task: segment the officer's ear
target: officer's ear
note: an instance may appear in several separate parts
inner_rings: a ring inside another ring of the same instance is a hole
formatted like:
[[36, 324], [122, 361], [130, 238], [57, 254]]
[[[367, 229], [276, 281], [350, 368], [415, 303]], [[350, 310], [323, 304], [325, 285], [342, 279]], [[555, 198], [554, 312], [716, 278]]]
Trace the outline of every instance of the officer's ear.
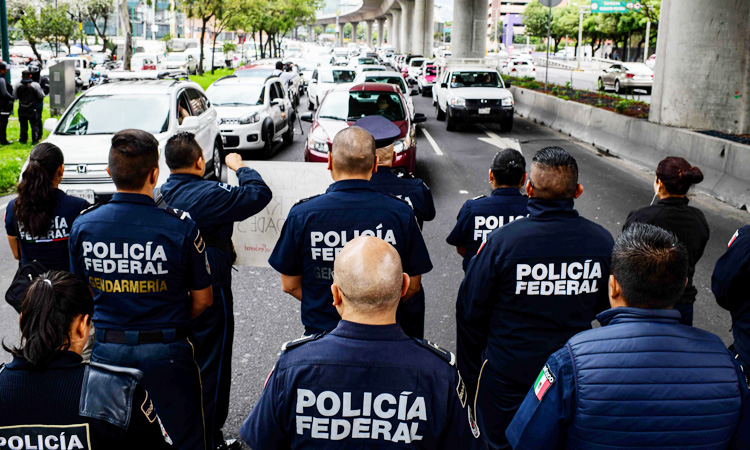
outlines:
[[527, 179], [526, 184], [526, 192], [528, 197], [531, 198], [535, 197], [535, 193], [533, 185], [530, 179]]
[[376, 173], [377, 172], [377, 168], [379, 163], [379, 159], [377, 155], [376, 155], [373, 168], [372, 171], [372, 173]]
[[402, 285], [401, 298], [403, 298], [406, 294], [409, 288], [411, 282], [410, 279], [409, 275], [407, 273], [403, 273], [402, 276]]
[[573, 199], [577, 199], [581, 196], [583, 192], [583, 187], [581, 184], [577, 184], [574, 195]]
[[203, 155], [202, 155], [196, 160], [195, 165], [195, 169], [202, 172], [205, 170], [205, 166], [206, 164]]
[[489, 170], [489, 180], [490, 184], [493, 184], [494, 180], [494, 175], [491, 168]]
[[614, 276], [615, 275], [610, 274], [608, 281], [608, 295], [611, 308], [626, 306], [625, 300], [622, 295], [621, 287], [619, 283]]
[[342, 302], [342, 296], [341, 291], [338, 286], [334, 283], [331, 286], [331, 290], [333, 297], [333, 305], [336, 307], [340, 306]]
[[329, 152], [328, 164], [327, 165], [327, 169], [328, 171], [332, 171], [332, 158]]
[[156, 185], [158, 181], [159, 175], [159, 170], [158, 166], [154, 168], [153, 168], [150, 174], [150, 184]]

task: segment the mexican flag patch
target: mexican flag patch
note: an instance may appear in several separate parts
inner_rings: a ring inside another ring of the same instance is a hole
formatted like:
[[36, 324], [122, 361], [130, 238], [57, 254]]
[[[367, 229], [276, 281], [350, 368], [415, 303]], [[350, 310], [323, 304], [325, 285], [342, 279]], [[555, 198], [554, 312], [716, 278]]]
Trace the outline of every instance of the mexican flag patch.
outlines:
[[549, 389], [555, 382], [555, 377], [551, 372], [547, 363], [545, 365], [534, 384], [534, 392], [537, 399], [541, 402], [544, 396]]

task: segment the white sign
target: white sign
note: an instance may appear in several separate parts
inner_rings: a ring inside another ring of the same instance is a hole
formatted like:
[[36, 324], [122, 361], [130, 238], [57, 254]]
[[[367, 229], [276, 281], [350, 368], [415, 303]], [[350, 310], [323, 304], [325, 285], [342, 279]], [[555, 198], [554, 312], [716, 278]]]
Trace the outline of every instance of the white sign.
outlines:
[[[242, 222], [235, 224], [233, 241], [237, 255], [236, 265], [263, 267], [269, 267], [268, 260], [279, 237], [282, 227], [291, 208], [300, 199], [324, 193], [332, 181], [326, 164], [318, 163], [263, 161], [247, 161], [246, 165], [258, 171], [272, 191], [273, 198], [263, 211]], [[229, 185], [239, 185], [236, 173], [229, 169], [228, 180]]]

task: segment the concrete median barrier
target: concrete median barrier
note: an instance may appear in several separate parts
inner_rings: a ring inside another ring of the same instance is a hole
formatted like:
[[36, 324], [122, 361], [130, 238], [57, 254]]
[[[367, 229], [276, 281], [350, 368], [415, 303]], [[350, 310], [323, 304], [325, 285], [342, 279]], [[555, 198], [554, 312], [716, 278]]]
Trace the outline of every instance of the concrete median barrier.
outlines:
[[599, 108], [571, 101], [566, 101], [549, 95], [513, 86], [512, 90], [514, 95], [516, 112], [523, 117], [530, 119], [582, 141], [593, 145], [600, 150], [633, 162], [653, 171], [660, 160], [668, 156], [684, 157], [703, 171], [705, 178], [695, 189], [739, 208], [747, 209], [750, 204], [750, 146], [732, 142], [688, 130], [661, 125], [619, 114]]

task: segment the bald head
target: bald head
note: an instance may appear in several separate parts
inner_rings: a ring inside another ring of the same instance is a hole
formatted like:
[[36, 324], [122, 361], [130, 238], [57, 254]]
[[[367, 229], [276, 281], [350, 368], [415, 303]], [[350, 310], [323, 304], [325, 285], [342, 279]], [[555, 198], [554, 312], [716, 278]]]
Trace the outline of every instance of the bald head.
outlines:
[[352, 126], [337, 133], [334, 139], [330, 156], [332, 160], [332, 167], [337, 171], [343, 174], [362, 176], [366, 175], [372, 172], [375, 164], [376, 156], [376, 151], [375, 141], [372, 135], [367, 131], [359, 127]]
[[383, 311], [396, 308], [402, 295], [403, 277], [401, 258], [393, 246], [380, 239], [370, 236], [361, 236], [350, 241], [336, 257], [334, 264], [334, 281], [351, 307], [363, 313]]

